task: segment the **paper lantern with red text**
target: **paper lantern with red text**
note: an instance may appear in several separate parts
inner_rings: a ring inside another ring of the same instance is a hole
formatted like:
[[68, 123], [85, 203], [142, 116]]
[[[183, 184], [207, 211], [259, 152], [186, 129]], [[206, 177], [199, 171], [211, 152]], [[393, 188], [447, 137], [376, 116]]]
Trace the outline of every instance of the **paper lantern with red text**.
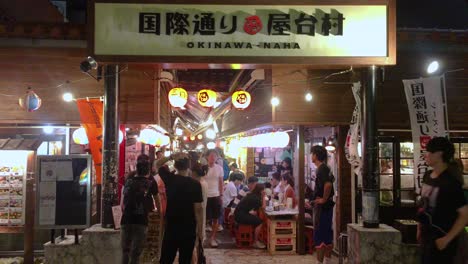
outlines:
[[199, 104], [204, 107], [213, 107], [216, 102], [217, 96], [215, 91], [207, 89], [203, 89], [198, 92], [197, 96]]
[[245, 109], [250, 105], [251, 101], [251, 94], [245, 91], [237, 91], [233, 93], [232, 98], [232, 103], [236, 109], [240, 109], [241, 110]]

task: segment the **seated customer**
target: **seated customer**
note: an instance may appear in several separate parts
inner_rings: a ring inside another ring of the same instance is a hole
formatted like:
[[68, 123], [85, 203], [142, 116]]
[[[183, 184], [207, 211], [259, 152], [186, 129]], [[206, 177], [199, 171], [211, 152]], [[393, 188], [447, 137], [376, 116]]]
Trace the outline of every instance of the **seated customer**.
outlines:
[[258, 216], [258, 210], [262, 207], [264, 207], [263, 197], [264, 197], [264, 184], [256, 184], [253, 190], [246, 195], [240, 202], [237, 206], [234, 215], [235, 221], [240, 224], [249, 225], [254, 226], [255, 230], [255, 238], [254, 246], [258, 248], [262, 249], [266, 248], [265, 244], [259, 241], [259, 235], [262, 229], [262, 220]]
[[273, 195], [275, 199], [278, 199], [278, 194], [283, 192], [281, 184], [281, 177], [280, 173], [276, 172], [275, 171], [272, 175], [271, 182]]
[[223, 194], [223, 208], [233, 207], [232, 206], [232, 205], [235, 199], [238, 195], [238, 188], [242, 182], [243, 178], [243, 176], [239, 173], [235, 172], [233, 173], [232, 173], [230, 177], [230, 181], [225, 187]]
[[295, 195], [294, 186], [295, 186], [294, 181], [290, 173], [284, 173], [286, 174], [282, 175], [282, 180], [281, 184], [284, 188], [284, 192], [282, 204], [286, 204], [288, 198], [291, 198], [292, 200], [292, 208], [295, 208], [297, 204], [297, 200]]

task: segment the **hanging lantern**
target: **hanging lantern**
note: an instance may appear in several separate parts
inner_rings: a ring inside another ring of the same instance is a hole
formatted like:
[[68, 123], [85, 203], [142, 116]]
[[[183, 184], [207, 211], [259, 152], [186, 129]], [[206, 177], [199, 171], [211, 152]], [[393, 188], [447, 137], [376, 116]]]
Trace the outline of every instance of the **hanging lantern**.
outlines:
[[19, 99], [19, 105], [24, 109], [29, 112], [33, 112], [39, 109], [42, 101], [40, 97], [29, 87], [27, 92], [25, 93], [27, 94], [20, 98]]
[[77, 144], [81, 145], [85, 145], [89, 143], [88, 137], [87, 136], [86, 131], [82, 126], [74, 131], [72, 135], [73, 141]]
[[158, 136], [156, 140], [155, 146], [165, 146], [170, 144], [170, 138], [166, 135], [165, 135], [158, 133]]
[[141, 131], [139, 137], [140, 142], [147, 144], [154, 145], [156, 145], [156, 142], [158, 138], [158, 133], [153, 129], [146, 128]]
[[181, 108], [185, 106], [187, 102], [188, 98], [188, 94], [186, 90], [182, 88], [174, 88], [170, 90], [168, 95], [169, 101], [172, 107]]
[[207, 89], [203, 89], [199, 91], [197, 96], [199, 104], [204, 107], [213, 107], [216, 102], [217, 96], [215, 91]]
[[232, 103], [236, 109], [240, 109], [241, 110], [245, 109], [250, 105], [251, 101], [251, 94], [245, 91], [237, 91], [233, 93], [232, 98]]

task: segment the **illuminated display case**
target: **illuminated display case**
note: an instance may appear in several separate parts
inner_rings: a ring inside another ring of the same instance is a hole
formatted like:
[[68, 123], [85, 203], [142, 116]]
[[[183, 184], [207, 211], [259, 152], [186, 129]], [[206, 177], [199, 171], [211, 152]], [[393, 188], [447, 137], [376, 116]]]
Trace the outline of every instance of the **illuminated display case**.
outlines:
[[26, 198], [26, 180], [28, 160], [28, 155], [31, 151], [7, 150], [0, 150], [0, 226], [20, 226], [24, 225], [25, 206]]

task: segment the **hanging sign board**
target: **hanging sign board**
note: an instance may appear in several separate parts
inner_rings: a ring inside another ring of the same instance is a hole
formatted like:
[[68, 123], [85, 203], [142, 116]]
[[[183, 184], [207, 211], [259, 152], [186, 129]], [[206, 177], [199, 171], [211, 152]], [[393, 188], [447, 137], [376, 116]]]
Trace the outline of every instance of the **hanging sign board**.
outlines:
[[90, 180], [92, 172], [90, 155], [59, 155], [55, 156], [37, 156], [36, 189], [36, 227], [48, 229], [63, 229], [68, 228], [72, 229], [85, 228], [90, 226], [90, 209], [91, 189]]
[[215, 4], [195, 4], [195, 0], [184, 4], [146, 3], [131, 3], [97, 0], [91, 3], [89, 44], [90, 52], [100, 61], [110, 61], [170, 63], [198, 63], [307, 64], [359, 65], [370, 64], [395, 64], [395, 8], [393, 0], [381, 1], [371, 4], [359, 4], [359, 1], [343, 1], [343, 4], [330, 5], [325, 1], [315, 1], [314, 5], [296, 4], [292, 1], [272, 1], [272, 5], [255, 5], [255, 1], [240, 1], [235, 5]]
[[445, 76], [434, 76], [431, 77], [407, 80], [403, 80], [404, 88], [410, 116], [414, 149], [414, 170], [415, 190], [419, 195], [422, 185], [423, 175], [430, 169], [425, 160], [426, 148], [431, 138], [436, 137], [446, 137], [449, 133], [448, 125], [447, 106], [445, 86]]

